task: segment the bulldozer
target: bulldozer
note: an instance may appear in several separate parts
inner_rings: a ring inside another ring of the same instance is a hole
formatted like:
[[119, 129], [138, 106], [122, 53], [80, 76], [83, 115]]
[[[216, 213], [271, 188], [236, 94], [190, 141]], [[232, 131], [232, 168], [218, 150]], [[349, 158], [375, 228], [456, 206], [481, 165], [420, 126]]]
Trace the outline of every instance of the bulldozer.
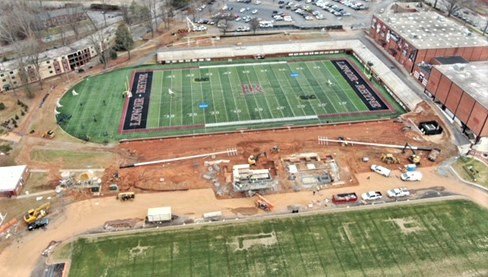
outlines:
[[248, 159], [248, 164], [252, 166], [257, 164], [258, 160], [259, 162], [260, 157], [267, 157], [267, 153], [265, 152], [263, 152], [259, 154], [255, 156], [256, 155], [250, 155]]
[[385, 162], [387, 164], [398, 164], [400, 163], [399, 159], [394, 156], [393, 154], [389, 153], [385, 154], [382, 154], [381, 157], [381, 161]]
[[45, 132], [42, 136], [43, 138], [47, 138], [50, 139], [54, 138], [55, 134], [56, 133], [52, 130], [49, 130]]
[[405, 152], [406, 154], [406, 150], [408, 147], [411, 151], [412, 153], [413, 154], [409, 156], [408, 159], [411, 163], [418, 165], [420, 164], [421, 158], [420, 156], [416, 154], [415, 150], [411, 147], [409, 143], [407, 142], [402, 150], [403, 155]]
[[274, 205], [269, 201], [261, 195], [258, 193], [256, 193], [255, 196], [256, 196], [255, 203], [256, 207], [265, 211], [268, 212], [272, 211], [272, 210], [274, 207]]
[[50, 208], [50, 203], [48, 202], [44, 204], [35, 209], [31, 209], [27, 211], [27, 212], [24, 216], [24, 220], [27, 224], [31, 224], [42, 218], [47, 215], [48, 211]]

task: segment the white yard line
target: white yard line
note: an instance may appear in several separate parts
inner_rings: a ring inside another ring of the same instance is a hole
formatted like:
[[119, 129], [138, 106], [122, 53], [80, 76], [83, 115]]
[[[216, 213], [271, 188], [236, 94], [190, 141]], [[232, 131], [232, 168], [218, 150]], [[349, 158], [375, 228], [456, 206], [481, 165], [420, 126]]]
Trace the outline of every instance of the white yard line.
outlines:
[[[342, 88], [342, 86], [340, 86], [338, 81], [334, 74], [326, 67], [326, 70], [330, 73], [332, 77], [336, 82], [339, 86], [341, 90], [347, 98], [350, 103], [355, 107], [356, 111], [360, 111], [360, 110], [349, 97], [346, 92], [345, 89]], [[348, 80], [344, 80], [354, 93], [357, 96], [356, 92], [352, 89], [347, 81]], [[343, 78], [341, 74], [339, 72], [340, 77]], [[333, 64], [334, 68], [336, 67]], [[350, 112], [348, 111], [346, 110], [346, 112]], [[360, 77], [362, 76], [357, 76]], [[339, 100], [341, 100], [340, 98]]]
[[242, 125], [246, 125], [260, 123], [280, 122], [289, 121], [307, 120], [314, 119], [318, 119], [318, 115], [309, 115], [309, 116], [287, 117], [282, 118], [264, 119], [253, 120], [241, 121], [228, 122], [214, 123], [205, 124], [205, 127], [220, 127], [225, 126]]
[[[325, 97], [327, 98], [332, 106], [332, 107], [335, 111], [335, 113], [339, 113], [339, 108], [338, 110], [336, 106], [335, 108], [334, 102], [331, 99], [326, 92], [329, 91], [330, 91], [330, 87], [327, 89], [320, 84], [320, 82], [318, 82], [320, 87], [321, 87], [324, 92]], [[318, 76], [309, 68], [309, 69], [317, 80], [321, 78], [320, 77], [316, 77]], [[321, 68], [324, 67], [323, 63], [322, 65], [321, 63]], [[328, 114], [330, 113], [326, 111], [327, 115]]]
[[[264, 90], [262, 93], [264, 98], [270, 114], [272, 118], [275, 118], [273, 114], [272, 110], [268, 102], [268, 100], [266, 96], [265, 94], [264, 96]], [[255, 66], [252, 67], [255, 75], [256, 75], [257, 81], [260, 82], [259, 77], [259, 75], [256, 70]], [[261, 86], [260, 83], [256, 84]]]
[[285, 91], [281, 85], [280, 79], [277, 74], [274, 70], [271, 70], [271, 71], [275, 78], [278, 82], [280, 88], [288, 104], [288, 106], [291, 111], [293, 115], [293, 116], [297, 116], [296, 115], [292, 106]]
[[285, 64], [288, 62], [286, 61], [277, 61], [275, 62], [269, 62], [251, 63], [235, 64], [231, 64], [213, 65], [203, 66], [199, 66], [200, 69], [216, 68], [220, 68], [225, 67], [225, 68], [234, 67], [251, 66], [258, 65], [264, 65], [281, 64]]
[[[306, 103], [309, 104], [309, 105], [312, 109], [314, 113], [314, 114], [318, 115], [320, 113], [317, 113], [317, 112], [313, 106], [314, 105], [310, 104], [310, 102]], [[302, 91], [302, 92], [306, 92], [303, 89], [303, 88], [300, 81], [298, 80], [295, 81], [297, 82], [299, 86]], [[302, 104], [302, 105], [307, 106], [306, 104]], [[307, 82], [309, 85], [310, 87], [310, 83], [308, 83], [308, 81]], [[299, 63], [301, 64], [304, 62]], [[304, 70], [299, 70], [302, 71]], [[303, 76], [303, 71], [302, 74]], [[301, 68], [301, 65], [300, 66]]]
[[225, 99], [224, 91], [222, 86], [222, 82], [220, 77], [220, 73], [217, 69], [216, 75], [218, 76], [218, 83], [217, 83], [220, 89], [222, 97], [222, 101], [224, 106], [226, 121], [229, 121], [228, 114], [229, 111], [226, 106]]

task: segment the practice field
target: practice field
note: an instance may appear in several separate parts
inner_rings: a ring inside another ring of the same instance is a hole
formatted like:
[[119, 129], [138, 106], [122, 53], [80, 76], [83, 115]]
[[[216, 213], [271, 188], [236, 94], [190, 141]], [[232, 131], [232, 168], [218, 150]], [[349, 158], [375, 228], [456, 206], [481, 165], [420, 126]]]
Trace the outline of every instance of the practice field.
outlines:
[[398, 207], [374, 210], [287, 218], [248, 223], [239, 223], [146, 233], [128, 236], [82, 239], [78, 240], [73, 247], [70, 276], [360, 276], [486, 276], [488, 272], [488, 211], [470, 202], [460, 201]]
[[[97, 141], [110, 141], [115, 139], [207, 133], [297, 125], [319, 124], [394, 117], [404, 112], [401, 108], [382, 87], [371, 81], [363, 74], [361, 66], [352, 56], [342, 55], [259, 60], [242, 60], [231, 63], [184, 64], [124, 69], [89, 78], [77, 85], [61, 99], [57, 117], [59, 124], [69, 133], [79, 138]], [[124, 92], [129, 90], [132, 97], [124, 97]]]

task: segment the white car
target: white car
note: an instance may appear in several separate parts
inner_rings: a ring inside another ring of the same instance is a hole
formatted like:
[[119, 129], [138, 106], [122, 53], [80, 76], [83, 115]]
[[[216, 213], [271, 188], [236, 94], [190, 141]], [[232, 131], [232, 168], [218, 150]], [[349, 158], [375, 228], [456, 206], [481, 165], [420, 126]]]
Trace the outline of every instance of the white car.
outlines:
[[193, 31], [199, 32], [202, 31], [206, 31], [207, 29], [207, 27], [202, 25], [198, 26], [193, 27]]
[[256, 5], [260, 5], [261, 3], [261, 1], [257, 0], [255, 2]]
[[393, 188], [395, 189], [388, 190], [387, 193], [388, 197], [393, 198], [398, 198], [405, 197], [410, 195], [410, 191], [406, 188]]
[[256, 14], [258, 11], [259, 10], [255, 9], [251, 11], [252, 14]]
[[381, 192], [377, 191], [368, 191], [370, 192], [363, 193], [361, 197], [362, 197], [363, 200], [368, 201], [378, 200], [382, 198], [382, 196]]
[[246, 11], [246, 8], [241, 8], [239, 11], [242, 13]]
[[372, 165], [371, 168], [371, 170], [383, 176], [388, 177], [390, 176], [391, 172], [389, 169], [382, 166], [376, 165]]
[[421, 172], [415, 171], [409, 171], [400, 175], [400, 177], [402, 181], [419, 181], [421, 180], [423, 176]]

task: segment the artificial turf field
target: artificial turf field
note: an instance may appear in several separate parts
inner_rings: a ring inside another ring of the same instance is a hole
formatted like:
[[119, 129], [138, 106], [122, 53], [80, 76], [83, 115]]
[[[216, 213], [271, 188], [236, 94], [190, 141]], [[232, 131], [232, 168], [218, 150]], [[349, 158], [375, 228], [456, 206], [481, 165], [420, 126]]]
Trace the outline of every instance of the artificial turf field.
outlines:
[[[404, 112], [401, 108], [382, 87], [374, 82], [368, 82], [371, 91], [383, 101], [387, 108], [373, 111], [334, 65], [331, 59], [340, 59], [348, 61], [362, 80], [368, 80], [363, 74], [361, 64], [351, 56], [343, 54], [306, 57], [292, 57], [261, 60], [241, 60], [230, 63], [194, 63], [127, 68], [87, 78], [73, 88], [77, 95], [73, 95], [71, 89], [59, 102], [64, 107], [58, 108], [57, 119], [62, 128], [74, 136], [100, 142], [120, 139], [207, 133], [297, 125], [319, 124], [394, 117]], [[127, 87], [135, 94], [138, 87], [134, 76], [142, 72], [149, 72], [151, 76], [147, 86], [149, 90], [145, 93], [143, 123], [134, 128], [123, 125], [125, 120], [133, 117], [134, 109], [129, 102], [122, 96]]]
[[430, 204], [386, 208], [375, 210], [304, 216], [247, 223], [238, 223], [144, 233], [130, 236], [108, 237], [96, 239], [79, 239], [73, 246], [70, 276], [288, 276], [486, 276], [488, 272], [488, 211], [470, 202], [464, 201], [449, 201]]

